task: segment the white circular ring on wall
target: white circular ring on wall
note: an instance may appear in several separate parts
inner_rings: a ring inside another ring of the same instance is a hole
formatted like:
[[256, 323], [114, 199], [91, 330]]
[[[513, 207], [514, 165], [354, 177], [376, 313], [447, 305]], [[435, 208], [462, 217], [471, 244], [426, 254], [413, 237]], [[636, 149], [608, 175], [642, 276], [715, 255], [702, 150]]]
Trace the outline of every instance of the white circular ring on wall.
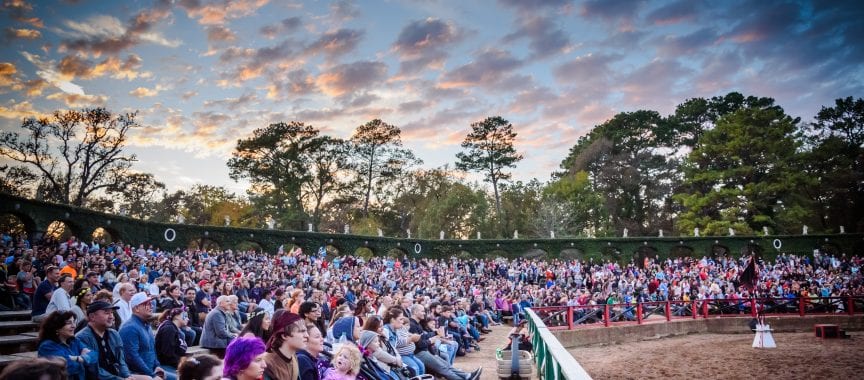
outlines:
[[414, 248], [415, 255], [416, 254], [420, 254], [422, 250], [420, 243], [415, 243]]
[[167, 228], [164, 233], [164, 239], [169, 242], [173, 242], [176, 238], [176, 234], [177, 235], [175, 230], [171, 228]]
[[782, 245], [782, 243], [780, 239], [774, 239], [773, 243], [772, 244], [774, 248], [778, 250], [781, 249]]

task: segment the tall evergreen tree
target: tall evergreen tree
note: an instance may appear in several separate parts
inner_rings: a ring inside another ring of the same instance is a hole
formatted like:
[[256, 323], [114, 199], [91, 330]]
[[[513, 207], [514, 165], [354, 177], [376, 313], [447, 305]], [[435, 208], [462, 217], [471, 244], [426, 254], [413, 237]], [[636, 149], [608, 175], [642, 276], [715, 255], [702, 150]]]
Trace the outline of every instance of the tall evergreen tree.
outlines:
[[517, 134], [513, 130], [513, 125], [499, 115], [471, 124], [472, 131], [466, 137], [460, 146], [467, 151], [457, 153], [456, 169], [479, 172], [484, 175], [484, 179], [492, 185], [495, 200], [496, 216], [500, 222], [502, 219], [502, 211], [499, 187], [502, 181], [510, 180], [511, 174], [506, 169], [515, 167], [516, 163], [524, 158], [515, 150], [514, 143]]

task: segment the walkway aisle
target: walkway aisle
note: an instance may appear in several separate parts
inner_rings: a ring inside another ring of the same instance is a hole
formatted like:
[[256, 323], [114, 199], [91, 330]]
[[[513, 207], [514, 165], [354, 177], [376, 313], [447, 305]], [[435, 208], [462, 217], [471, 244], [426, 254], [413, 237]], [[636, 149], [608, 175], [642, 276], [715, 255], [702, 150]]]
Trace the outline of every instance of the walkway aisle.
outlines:
[[456, 358], [454, 362], [454, 366], [462, 370], [471, 371], [482, 365], [483, 369], [481, 380], [497, 380], [497, 361], [495, 355], [496, 349], [504, 347], [508, 341], [508, 334], [513, 327], [507, 324], [499, 326], [491, 326], [492, 332], [482, 336], [487, 338], [479, 343], [482, 350], [469, 353], [465, 356]]

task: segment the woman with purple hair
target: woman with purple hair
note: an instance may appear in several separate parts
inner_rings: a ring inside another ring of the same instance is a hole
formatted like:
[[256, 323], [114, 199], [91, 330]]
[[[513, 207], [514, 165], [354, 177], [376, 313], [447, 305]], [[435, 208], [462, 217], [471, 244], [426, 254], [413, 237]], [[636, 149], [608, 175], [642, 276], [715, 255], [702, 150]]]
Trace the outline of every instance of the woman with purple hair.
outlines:
[[265, 362], [264, 357], [266, 347], [264, 342], [259, 337], [243, 337], [234, 340], [227, 346], [224, 362], [223, 376], [228, 379], [235, 380], [261, 380], [267, 366]]

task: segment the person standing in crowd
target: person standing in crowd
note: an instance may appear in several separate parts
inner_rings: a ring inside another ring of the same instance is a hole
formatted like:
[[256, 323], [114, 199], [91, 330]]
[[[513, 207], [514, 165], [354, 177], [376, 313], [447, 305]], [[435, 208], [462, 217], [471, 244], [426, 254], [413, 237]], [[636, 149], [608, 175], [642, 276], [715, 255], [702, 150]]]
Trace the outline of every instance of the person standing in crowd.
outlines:
[[134, 294], [130, 302], [132, 313], [130, 320], [121, 326], [119, 333], [123, 341], [124, 352], [129, 370], [133, 373], [169, 380], [176, 378], [160, 367], [155, 350], [155, 339], [148, 322], [152, 315], [152, 299], [145, 291]]
[[94, 363], [90, 351], [80, 340], [75, 338], [75, 315], [70, 311], [56, 311], [51, 313], [43, 320], [39, 333], [38, 357], [57, 357], [66, 360], [66, 371], [70, 378], [80, 380], [85, 380], [85, 366]]
[[273, 333], [267, 343], [267, 353], [265, 357], [266, 367], [264, 380], [300, 380], [298, 360], [296, 355], [298, 351], [305, 349], [308, 336], [308, 332], [302, 319], [297, 313], [283, 312], [274, 319], [274, 326]]
[[201, 346], [210, 350], [218, 356], [224, 357], [226, 348], [231, 340], [235, 339], [237, 335], [231, 333], [228, 329], [228, 318], [232, 318], [227, 314], [231, 313], [230, 301], [228, 296], [219, 296], [216, 302], [218, 306], [208, 313], [205, 319], [201, 342]]
[[174, 308], [164, 311], [159, 320], [159, 325], [155, 340], [155, 345], [158, 361], [164, 367], [169, 367], [167, 372], [175, 372], [181, 358], [185, 355], [188, 348], [184, 334], [182, 330], [185, 326], [188, 319], [186, 313], [180, 308]]
[[265, 359], [266, 349], [265, 343], [259, 337], [241, 337], [231, 342], [226, 349], [223, 373], [224, 378], [231, 380], [260, 380], [264, 374], [267, 367]]
[[191, 357], [184, 357], [181, 361], [178, 368], [178, 380], [221, 380], [223, 371], [223, 362], [217, 356], [206, 354], [202, 354]]
[[51, 299], [46, 308], [46, 313], [49, 314], [55, 311], [72, 311], [72, 305], [71, 294], [74, 284], [74, 279], [66, 274], [62, 274], [59, 280], [59, 288], [53, 292]]

